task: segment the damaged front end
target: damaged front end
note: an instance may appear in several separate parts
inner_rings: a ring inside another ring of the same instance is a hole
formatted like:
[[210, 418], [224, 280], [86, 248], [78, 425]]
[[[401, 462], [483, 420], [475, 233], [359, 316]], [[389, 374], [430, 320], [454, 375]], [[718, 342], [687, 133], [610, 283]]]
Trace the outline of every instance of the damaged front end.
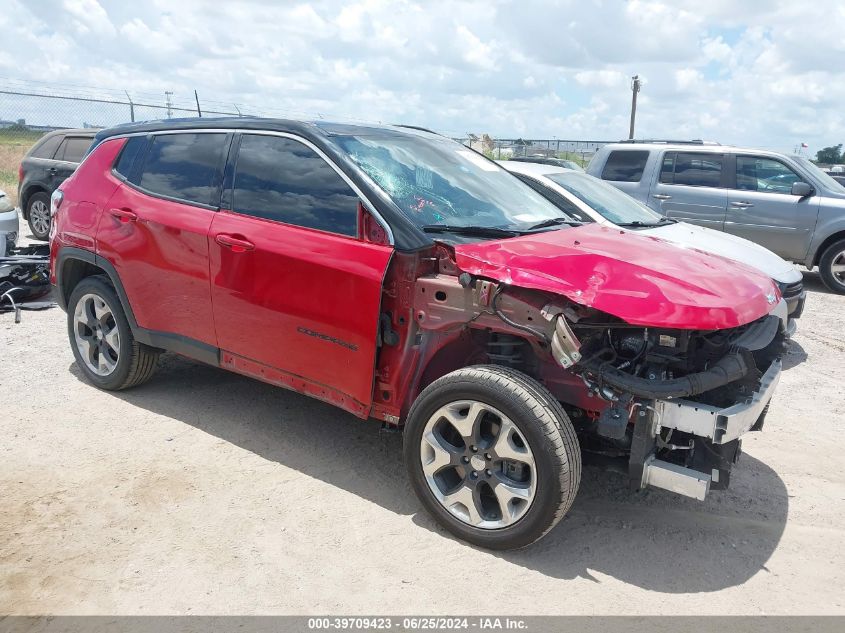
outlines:
[[[510, 366], [540, 381], [564, 406], [577, 431], [585, 458], [629, 475], [632, 487], [654, 486], [703, 500], [709, 490], [728, 487], [732, 465], [740, 454], [741, 435], [762, 428], [767, 406], [779, 379], [787, 325], [786, 305], [767, 280], [733, 281], [736, 300], [744, 312], [731, 312], [729, 299], [720, 299], [708, 289], [697, 296], [693, 284], [671, 280], [659, 284], [660, 292], [629, 281], [637, 276], [653, 281], [640, 265], [622, 289], [603, 295], [593, 282], [597, 273], [581, 273], [586, 283], [555, 292], [554, 279], [546, 270], [520, 270], [503, 260], [488, 268], [442, 244], [429, 272], [414, 277], [412, 330], [406, 345], [417, 352], [422, 375], [415, 378], [419, 388], [458, 365], [489, 363]], [[684, 303], [670, 301], [667, 294], [673, 283], [684, 291]], [[615, 298], [621, 307], [614, 315], [603, 309]], [[615, 281], [605, 265], [600, 267], [610, 289]], [[636, 266], [624, 261], [617, 268], [628, 274]]]

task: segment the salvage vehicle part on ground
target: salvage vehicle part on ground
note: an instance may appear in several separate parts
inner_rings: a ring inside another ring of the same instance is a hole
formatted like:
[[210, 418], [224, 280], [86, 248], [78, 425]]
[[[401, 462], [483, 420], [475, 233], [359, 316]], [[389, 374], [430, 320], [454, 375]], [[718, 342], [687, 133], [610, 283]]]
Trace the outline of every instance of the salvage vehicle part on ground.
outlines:
[[38, 310], [52, 307], [56, 303], [46, 298], [52, 292], [49, 277], [49, 247], [45, 245], [38, 245], [10, 249], [9, 255], [0, 257], [0, 312], [15, 311], [15, 321], [20, 322], [21, 310]]
[[745, 266], [621, 230], [562, 218], [558, 208], [490, 160], [436, 134], [407, 128], [241, 119], [141, 123], [102, 132], [80, 169], [52, 196], [51, 275], [59, 303], [67, 310], [69, 341], [82, 374], [102, 389], [124, 389], [150, 379], [163, 349], [298, 391], [404, 431], [405, 460], [414, 490], [439, 522], [461, 538], [494, 550], [526, 546], [546, 534], [568, 510], [578, 489], [583, 456], [627, 472], [634, 487], [656, 486], [698, 498], [728, 483], [742, 433], [759, 428], [778, 378], [787, 317], [785, 303], [772, 280]]

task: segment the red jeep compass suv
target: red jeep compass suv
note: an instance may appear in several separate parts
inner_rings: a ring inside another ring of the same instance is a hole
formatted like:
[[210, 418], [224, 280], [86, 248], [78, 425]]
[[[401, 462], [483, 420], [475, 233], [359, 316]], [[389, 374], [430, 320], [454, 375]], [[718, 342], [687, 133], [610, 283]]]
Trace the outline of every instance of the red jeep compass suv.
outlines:
[[579, 486], [582, 458], [597, 455], [625, 469], [634, 487], [655, 486], [698, 498], [726, 484], [744, 432], [759, 429], [780, 373], [787, 307], [770, 279], [733, 262], [632, 233], [575, 221], [491, 160], [426, 130], [239, 118], [139, 123], [100, 132], [83, 163], [52, 197], [52, 281], [67, 312], [69, 340], [78, 364], [93, 385], [120, 390], [149, 380], [164, 349], [325, 400], [361, 418], [373, 418], [404, 430], [404, 455], [412, 485], [427, 509], [450, 531], [473, 544], [500, 549], [525, 546], [547, 533], [570, 507]]

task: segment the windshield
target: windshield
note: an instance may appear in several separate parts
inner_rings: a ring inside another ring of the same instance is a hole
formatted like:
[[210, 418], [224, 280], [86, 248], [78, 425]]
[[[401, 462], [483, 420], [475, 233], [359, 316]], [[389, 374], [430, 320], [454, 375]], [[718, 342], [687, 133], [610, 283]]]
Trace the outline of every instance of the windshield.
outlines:
[[483, 227], [522, 230], [544, 221], [561, 216], [561, 212], [551, 203], [496, 164], [466, 147], [448, 139], [432, 138], [408, 134], [377, 136], [338, 136], [333, 139], [349, 156], [397, 205], [417, 226], [444, 225], [458, 227]]
[[622, 225], [636, 223], [647, 225], [659, 224], [665, 218], [615, 187], [596, 178], [582, 173], [572, 172], [556, 172], [544, 176], [554, 182], [573, 195], [611, 222]]
[[824, 186], [834, 191], [841, 193], [845, 191], [845, 187], [829, 175], [820, 169], [807, 158], [800, 156], [794, 156], [793, 159], [806, 169], [811, 172], [812, 175], [824, 184]]

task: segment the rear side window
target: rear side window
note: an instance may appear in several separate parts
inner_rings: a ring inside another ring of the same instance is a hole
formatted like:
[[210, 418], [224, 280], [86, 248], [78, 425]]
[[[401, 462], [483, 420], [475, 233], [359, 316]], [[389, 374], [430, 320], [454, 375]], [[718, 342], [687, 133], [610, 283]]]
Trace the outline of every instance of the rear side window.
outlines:
[[358, 196], [328, 163], [310, 148], [300, 142], [284, 137], [245, 134], [242, 138], [235, 171], [233, 191], [233, 211], [243, 214], [295, 225], [351, 236], [357, 235], [357, 214]]
[[142, 151], [147, 146], [147, 137], [143, 136], [137, 136], [128, 138], [121, 152], [115, 165], [115, 171], [127, 179], [131, 179], [133, 172], [133, 167]]
[[35, 158], [52, 159], [56, 152], [56, 151], [63, 139], [62, 135], [57, 135], [46, 138], [33, 148], [30, 156]]
[[720, 187], [723, 164], [723, 156], [707, 153], [667, 153], [664, 157], [661, 168], [660, 183], [669, 184], [708, 187]]
[[649, 154], [648, 150], [642, 151], [617, 150], [611, 152], [609, 156], [600, 177], [604, 180], [623, 182], [640, 182]]
[[79, 163], [84, 156], [92, 142], [92, 138], [88, 137], [75, 137], [69, 136], [64, 139], [55, 155], [56, 160]]
[[226, 133], [180, 133], [155, 136], [147, 154], [138, 184], [142, 188], [158, 195], [214, 207], [219, 201], [219, 183], [226, 138]]

